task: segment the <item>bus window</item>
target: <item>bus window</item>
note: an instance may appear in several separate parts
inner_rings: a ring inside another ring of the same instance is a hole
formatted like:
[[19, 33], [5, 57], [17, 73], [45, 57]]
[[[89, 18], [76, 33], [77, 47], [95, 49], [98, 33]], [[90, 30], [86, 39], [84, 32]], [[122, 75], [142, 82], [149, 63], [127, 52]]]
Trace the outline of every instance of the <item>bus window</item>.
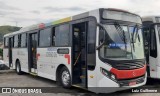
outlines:
[[26, 47], [27, 43], [27, 34], [21, 34], [20, 37], [21, 38], [20, 43], [20, 47]]
[[4, 47], [7, 48], [8, 48], [8, 38], [4, 38]]
[[52, 28], [52, 46], [55, 46], [55, 28]]
[[48, 28], [44, 29], [40, 31], [40, 34], [39, 37], [40, 35], [39, 40], [39, 46], [42, 47], [49, 47], [51, 43], [51, 28]]
[[55, 28], [55, 33], [56, 37], [55, 38], [55, 46], [69, 46], [69, 24], [63, 24], [65, 25], [60, 25], [60, 26]]
[[18, 35], [14, 36], [14, 46], [15, 48], [18, 47]]
[[96, 36], [96, 26], [95, 21], [90, 21], [89, 23], [89, 27], [88, 31], [89, 29], [87, 37], [88, 43], [88, 48], [89, 46], [88, 50], [88, 54], [95, 54], [95, 48], [96, 44], [95, 46], [96, 38], [95, 40]]

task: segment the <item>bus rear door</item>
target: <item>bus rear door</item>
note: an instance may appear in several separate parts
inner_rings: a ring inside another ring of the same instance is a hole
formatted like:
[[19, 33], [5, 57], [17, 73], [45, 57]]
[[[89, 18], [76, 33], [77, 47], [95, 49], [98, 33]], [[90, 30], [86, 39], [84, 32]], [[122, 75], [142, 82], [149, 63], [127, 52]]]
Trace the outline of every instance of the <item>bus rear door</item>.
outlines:
[[37, 52], [37, 48], [38, 38], [37, 33], [30, 33], [29, 35], [29, 39], [28, 42], [29, 40], [28, 46], [28, 50], [29, 54], [28, 57], [29, 55], [28, 61], [29, 59], [28, 63], [29, 61], [28, 65], [29, 63], [29, 72], [33, 73], [37, 73], [37, 60], [36, 56]]
[[9, 67], [12, 67], [12, 53], [13, 41], [13, 37], [10, 37], [9, 40], [9, 46], [8, 51], [9, 63]]

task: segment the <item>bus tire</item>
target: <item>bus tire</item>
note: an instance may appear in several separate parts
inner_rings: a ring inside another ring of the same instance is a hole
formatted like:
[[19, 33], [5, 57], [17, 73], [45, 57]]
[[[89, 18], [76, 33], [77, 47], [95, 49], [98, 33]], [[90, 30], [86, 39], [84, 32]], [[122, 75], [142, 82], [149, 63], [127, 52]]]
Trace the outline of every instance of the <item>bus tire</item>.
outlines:
[[19, 61], [17, 61], [16, 64], [16, 72], [18, 75], [22, 75], [21, 66]]
[[60, 81], [61, 85], [65, 88], [70, 88], [71, 86], [71, 76], [69, 71], [66, 67], [62, 67], [61, 71], [60, 72]]

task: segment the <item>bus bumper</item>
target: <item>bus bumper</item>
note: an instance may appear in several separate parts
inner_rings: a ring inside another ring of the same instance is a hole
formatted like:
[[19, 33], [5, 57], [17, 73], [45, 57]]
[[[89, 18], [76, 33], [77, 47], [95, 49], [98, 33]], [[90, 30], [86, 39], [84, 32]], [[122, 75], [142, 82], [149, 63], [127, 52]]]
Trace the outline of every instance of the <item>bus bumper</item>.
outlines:
[[[142, 80], [144, 81], [134, 85], [119, 85], [121, 84], [114, 82], [117, 84], [113, 84], [118, 86], [108, 87], [98, 87], [96, 88], [97, 92], [95, 93], [111, 93], [124, 90], [130, 89], [142, 86], [146, 84], [147, 78], [147, 72], [143, 77], [144, 80]], [[131, 79], [130, 81], [132, 81]], [[140, 78], [141, 78], [141, 77], [140, 76]], [[138, 79], [139, 79], [139, 78], [138, 77]], [[124, 82], [125, 82], [125, 81], [124, 80]], [[128, 92], [128, 91], [127, 90], [127, 92]]]

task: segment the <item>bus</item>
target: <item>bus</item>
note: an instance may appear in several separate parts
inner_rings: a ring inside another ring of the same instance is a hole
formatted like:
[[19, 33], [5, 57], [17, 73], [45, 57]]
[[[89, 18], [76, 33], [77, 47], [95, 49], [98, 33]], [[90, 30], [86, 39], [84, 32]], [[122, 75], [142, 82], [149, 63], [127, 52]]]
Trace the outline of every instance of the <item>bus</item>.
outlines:
[[100, 8], [95, 10], [94, 10], [70, 17], [62, 19], [48, 23], [42, 23], [23, 28], [16, 32], [11, 33], [4, 35], [4, 52], [3, 50], [4, 61], [9, 63], [7, 63], [9, 67], [16, 70], [17, 74], [21, 74], [23, 72], [53, 80], [58, 81], [63, 87], [68, 88], [74, 86], [82, 88], [96, 93], [107, 93], [140, 86], [144, 85], [146, 82], [146, 66], [145, 62], [144, 53], [142, 33], [141, 27], [142, 23], [141, 17], [137, 15], [124, 10], [109, 8]]
[[158, 50], [160, 47], [160, 36], [159, 38], [160, 34], [160, 16], [147, 16], [142, 18], [143, 26], [143, 30], [144, 46], [145, 54], [146, 58], [147, 68], [148, 77], [153, 78], [160, 79], [160, 63], [159, 65], [160, 59], [159, 60], [160, 56], [160, 52]]

